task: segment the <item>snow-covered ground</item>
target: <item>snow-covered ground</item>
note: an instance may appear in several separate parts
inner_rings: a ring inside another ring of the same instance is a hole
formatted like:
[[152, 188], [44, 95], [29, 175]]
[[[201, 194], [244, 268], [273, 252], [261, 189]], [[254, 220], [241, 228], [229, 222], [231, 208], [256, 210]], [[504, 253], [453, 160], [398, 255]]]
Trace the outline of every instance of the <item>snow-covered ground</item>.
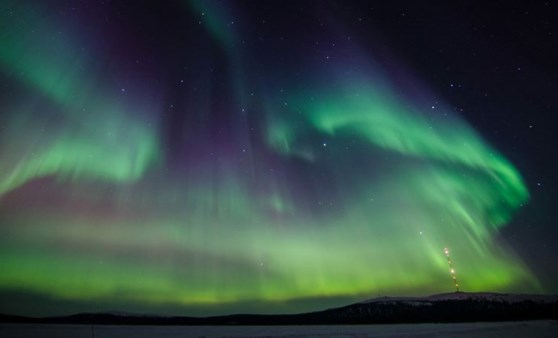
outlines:
[[0, 324], [0, 338], [48, 338], [52, 337], [63, 338], [83, 338], [87, 337], [102, 338], [133, 337], [137, 338], [152, 337], [162, 337], [166, 338], [177, 337], [434, 337], [546, 337], [551, 338], [558, 337], [558, 321], [524, 321], [518, 322], [461, 323], [445, 324], [408, 324], [386, 325], [343, 325], [321, 326], [124, 326], [98, 325], [94, 326], [82, 325], [38, 324]]

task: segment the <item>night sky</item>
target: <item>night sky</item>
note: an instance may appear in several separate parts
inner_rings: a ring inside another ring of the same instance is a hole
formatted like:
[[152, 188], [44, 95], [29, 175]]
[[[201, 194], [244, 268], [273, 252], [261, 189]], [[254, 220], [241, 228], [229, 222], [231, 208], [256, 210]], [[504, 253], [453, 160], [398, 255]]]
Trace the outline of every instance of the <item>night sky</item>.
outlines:
[[0, 1], [0, 313], [41, 316], [100, 311], [114, 311], [190, 315], [303, 312], [337, 306], [382, 295], [423, 295], [455, 291], [444, 249], [448, 248], [460, 290], [532, 293], [558, 293], [556, 208], [558, 59], [556, 3], [541, 1], [408, 1], [5, 1]]

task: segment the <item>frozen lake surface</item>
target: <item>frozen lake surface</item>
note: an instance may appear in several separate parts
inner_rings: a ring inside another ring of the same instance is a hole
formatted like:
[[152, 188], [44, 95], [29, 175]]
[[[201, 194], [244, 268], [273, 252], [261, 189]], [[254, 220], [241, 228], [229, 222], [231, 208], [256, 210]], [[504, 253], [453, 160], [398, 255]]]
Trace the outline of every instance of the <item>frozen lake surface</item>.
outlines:
[[146, 337], [240, 337], [550, 337], [558, 337], [558, 321], [540, 321], [502, 322], [470, 323], [434, 324], [356, 325], [306, 326], [144, 326], [82, 325], [42, 324], [0, 324], [0, 337], [5, 338], [51, 337], [64, 338], [81, 338], [89, 337], [100, 338], [133, 337], [139, 338]]

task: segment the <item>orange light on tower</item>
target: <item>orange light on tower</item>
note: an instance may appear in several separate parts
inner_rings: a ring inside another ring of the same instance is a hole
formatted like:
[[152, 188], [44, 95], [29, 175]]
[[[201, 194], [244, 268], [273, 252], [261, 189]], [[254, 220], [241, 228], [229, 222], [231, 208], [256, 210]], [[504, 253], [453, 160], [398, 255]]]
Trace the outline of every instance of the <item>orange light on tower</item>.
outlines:
[[458, 291], [459, 293], [459, 284], [458, 284], [455, 270], [453, 267], [452, 261], [450, 257], [449, 251], [448, 247], [444, 248], [444, 253], [447, 259], [450, 270], [450, 273], [457, 293]]

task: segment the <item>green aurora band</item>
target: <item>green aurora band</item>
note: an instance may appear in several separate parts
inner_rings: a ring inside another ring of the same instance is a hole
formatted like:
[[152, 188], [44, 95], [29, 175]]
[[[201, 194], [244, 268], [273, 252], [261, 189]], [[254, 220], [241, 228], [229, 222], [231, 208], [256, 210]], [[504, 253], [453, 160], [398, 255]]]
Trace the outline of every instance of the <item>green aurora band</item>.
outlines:
[[[0, 193], [4, 193], [34, 178], [49, 175], [82, 177], [91, 176], [120, 181], [130, 181], [138, 179], [146, 169], [147, 165], [156, 159], [156, 135], [147, 129], [143, 121], [132, 120], [129, 115], [155, 108], [148, 103], [138, 102], [132, 106], [108, 93], [100, 90], [99, 82], [103, 81], [96, 73], [97, 65], [84, 56], [84, 51], [73, 47], [69, 41], [52, 38], [50, 33], [64, 29], [48, 21], [32, 8], [20, 8], [19, 15], [3, 15], [3, 29], [0, 33], [3, 48], [0, 52], [0, 63], [11, 77], [17, 78], [18, 86], [24, 86], [33, 91], [32, 95], [9, 101], [7, 107], [1, 108], [9, 114], [3, 114], [0, 120], [5, 127], [1, 137], [2, 161], [0, 165]], [[9, 17], [19, 17], [24, 24], [19, 24]], [[56, 126], [53, 120], [63, 119], [62, 125]], [[26, 130], [27, 138], [21, 138], [21, 130]], [[2, 8], [6, 14], [12, 11]], [[64, 34], [70, 34], [66, 28]]]
[[[280, 99], [273, 98], [274, 89], [256, 93], [264, 103], [250, 105], [247, 88], [234, 89], [238, 105], [261, 117], [259, 137], [232, 140], [233, 155], [214, 147], [208, 130], [213, 126], [200, 123], [201, 131], [184, 142], [202, 143], [207, 151], [215, 154], [174, 169], [164, 148], [164, 139], [160, 132], [161, 101], [157, 95], [127, 101], [111, 83], [110, 66], [79, 55], [79, 44], [69, 37], [71, 31], [38, 12], [22, 26], [3, 14], [1, 32], [0, 72], [22, 92], [1, 103], [0, 167], [0, 291], [26, 292], [69, 301], [114, 304], [126, 309], [193, 314], [217, 314], [238, 303], [237, 311], [257, 309], [250, 302], [274, 305], [258, 308], [262, 312], [312, 310], [314, 305], [288, 305], [301, 299], [338, 299], [339, 303], [382, 294], [418, 294], [451, 291], [453, 287], [443, 249], [449, 246], [462, 289], [469, 291], [493, 290], [510, 291], [529, 284], [532, 292], [541, 290], [535, 278], [519, 257], [497, 239], [499, 230], [530, 197], [518, 171], [449, 108], [439, 104], [435, 114], [407, 97], [375, 67], [360, 76], [323, 74], [332, 85], [300, 82]], [[208, 30], [216, 42], [230, 46], [233, 34], [218, 33], [219, 24]], [[249, 76], [239, 69], [239, 59], [232, 55], [233, 74], [242, 74], [234, 87], [250, 82]], [[46, 37], [60, 29], [67, 35], [50, 43]], [[212, 112], [196, 111], [201, 121]], [[233, 119], [245, 119], [244, 115], [231, 112]], [[246, 128], [233, 131], [240, 135]]]

